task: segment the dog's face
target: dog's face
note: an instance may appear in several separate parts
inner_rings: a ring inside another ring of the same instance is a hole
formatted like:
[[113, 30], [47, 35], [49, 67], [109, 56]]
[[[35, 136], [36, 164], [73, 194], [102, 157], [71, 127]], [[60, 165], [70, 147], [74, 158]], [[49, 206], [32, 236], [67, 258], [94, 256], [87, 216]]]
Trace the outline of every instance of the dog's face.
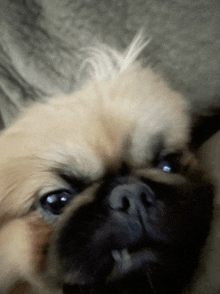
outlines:
[[0, 171], [1, 219], [0, 243], [1, 253], [1, 289], [6, 292], [18, 280], [26, 280], [41, 293], [63, 293], [90, 293], [178, 293], [189, 282], [197, 264], [199, 252], [205, 241], [209, 227], [212, 203], [212, 189], [199, 168], [199, 163], [187, 149], [190, 127], [186, 102], [179, 96], [168, 88], [164, 82], [149, 69], [142, 69], [138, 64], [134, 65], [114, 79], [91, 83], [87, 88], [69, 97], [57, 97], [44, 104], [37, 104], [27, 111], [21, 119], [2, 134], [1, 141]]

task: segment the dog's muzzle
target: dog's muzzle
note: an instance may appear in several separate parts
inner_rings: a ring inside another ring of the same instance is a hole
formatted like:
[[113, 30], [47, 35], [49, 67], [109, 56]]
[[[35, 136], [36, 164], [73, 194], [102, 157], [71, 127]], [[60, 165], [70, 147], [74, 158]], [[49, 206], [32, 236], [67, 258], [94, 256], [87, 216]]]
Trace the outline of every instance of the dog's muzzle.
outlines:
[[[200, 249], [205, 239], [205, 235], [198, 231], [209, 216], [209, 214], [200, 220], [200, 216], [205, 208], [203, 202], [195, 200], [193, 189], [175, 187], [129, 176], [113, 177], [103, 181], [97, 189], [92, 202], [80, 204], [77, 208], [73, 199], [67, 211], [68, 213], [60, 222], [53, 245], [55, 249], [51, 251], [51, 268], [55, 265], [52, 259], [55, 253], [59, 266], [59, 272], [56, 276], [61, 278], [61, 282], [64, 286], [64, 293], [122, 293], [121, 288], [125, 294], [136, 293], [140, 294], [147, 293], [166, 293], [166, 289], [170, 290], [172, 281], [179, 281], [174, 285], [173, 283], [170, 293], [178, 293], [190, 278], [194, 270]], [[204, 188], [199, 195], [203, 197]]]
[[82, 288], [93, 285], [111, 284], [134, 275], [138, 276], [142, 274], [146, 275], [152, 267], [159, 263], [159, 256], [157, 252], [151, 248], [153, 244], [157, 243], [159, 247], [165, 237], [159, 232], [155, 232], [153, 217], [156, 219], [156, 215], [152, 212], [156, 207], [156, 200], [153, 190], [145, 183], [137, 179], [127, 177], [123, 177], [116, 180], [112, 180], [100, 188], [95, 201], [79, 208], [62, 228], [57, 244], [58, 255], [61, 263], [64, 277], [67, 287], [71, 287], [76, 285]]

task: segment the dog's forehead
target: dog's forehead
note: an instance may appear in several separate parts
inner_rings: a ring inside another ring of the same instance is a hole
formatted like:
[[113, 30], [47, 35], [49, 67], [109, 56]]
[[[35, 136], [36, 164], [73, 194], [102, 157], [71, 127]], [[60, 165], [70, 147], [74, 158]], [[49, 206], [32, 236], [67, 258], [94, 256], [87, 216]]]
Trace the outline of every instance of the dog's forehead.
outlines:
[[[44, 104], [39, 103], [30, 108], [20, 120], [3, 133], [0, 139], [1, 149], [0, 159], [1, 189], [10, 190], [19, 188], [22, 183], [32, 182], [29, 198], [34, 196], [32, 187], [39, 188], [34, 184], [46, 185], [55, 168], [65, 168], [78, 177], [87, 177], [94, 180], [103, 176], [109, 168], [118, 168], [123, 161], [127, 161], [130, 165], [145, 165], [153, 159], [155, 147], [163, 141], [165, 148], [181, 148], [185, 145], [188, 138], [187, 132], [186, 103], [179, 95], [169, 89], [163, 81], [154, 75], [150, 69], [141, 69], [137, 65], [113, 79], [108, 79], [104, 81], [91, 83], [83, 90], [68, 96], [59, 95]], [[0, 194], [4, 196], [5, 190]]]

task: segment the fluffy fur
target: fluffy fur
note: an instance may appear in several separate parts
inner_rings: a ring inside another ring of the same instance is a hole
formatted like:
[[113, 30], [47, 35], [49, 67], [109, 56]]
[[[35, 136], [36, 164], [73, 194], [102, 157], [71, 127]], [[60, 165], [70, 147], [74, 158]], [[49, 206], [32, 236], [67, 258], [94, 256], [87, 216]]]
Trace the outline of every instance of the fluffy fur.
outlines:
[[[177, 211], [184, 216], [183, 228], [177, 220], [176, 212], [171, 210], [166, 220], [168, 228], [176, 234], [170, 234], [168, 229], [164, 237], [168, 243], [178, 235], [182, 238], [182, 229], [187, 231], [194, 227], [191, 218], [195, 218], [195, 226], [203, 230], [197, 229], [199, 242], [196, 236], [195, 244], [188, 241], [193, 246], [192, 266], [186, 263], [183, 267], [184, 271], [178, 266], [177, 276], [170, 287], [170, 281], [161, 282], [160, 273], [156, 284], [152, 275], [147, 278], [147, 291], [155, 291], [159, 293], [174, 291], [178, 292], [190, 281], [188, 274], [192, 275], [198, 255], [209, 227], [212, 197], [212, 188], [201, 173], [198, 161], [188, 150], [191, 124], [190, 105], [180, 94], [171, 90], [159, 75], [155, 74], [150, 68], [143, 68], [140, 63], [134, 60], [147, 44], [139, 34], [125, 53], [121, 55], [118, 51], [105, 47], [104, 51], [93, 49], [89, 51], [95, 56], [86, 60], [95, 80], [89, 82], [85, 87], [69, 96], [59, 95], [41, 103], [37, 103], [26, 109], [18, 120], [2, 133], [0, 140], [0, 217], [1, 221], [0, 240], [0, 287], [1, 293], [7, 293], [18, 281], [27, 282], [33, 293], [62, 293], [62, 287], [69, 282], [81, 284], [80, 274], [87, 281], [86, 274], [79, 269], [79, 275], [61, 275], [59, 255], [57, 251], [57, 244], [69, 221], [79, 209], [92, 205], [97, 197], [97, 191], [108, 176], [123, 175], [124, 164], [132, 179], [143, 178], [157, 185], [161, 184], [181, 188], [188, 197], [192, 191], [199, 189], [200, 193], [181, 201], [174, 201]], [[75, 189], [79, 189], [78, 194], [60, 216], [51, 213], [44, 207], [44, 196], [53, 191]], [[179, 173], [171, 173], [160, 170], [155, 162], [176, 153], [180, 158], [177, 163], [185, 169]], [[121, 291], [117, 287], [112, 290], [107, 288], [83, 290], [89, 293], [96, 293]], [[116, 267], [113, 280], [124, 273], [122, 269]], [[172, 252], [171, 259], [163, 256], [169, 266], [171, 260], [176, 260]], [[177, 222], [179, 226], [177, 231], [171, 224]], [[166, 214], [161, 202], [161, 215]], [[101, 199], [107, 197], [103, 191]], [[137, 293], [143, 293], [144, 290], [140, 288]], [[102, 232], [108, 236], [108, 229]], [[80, 289], [71, 290], [80, 293]], [[130, 293], [125, 287], [125, 293]]]

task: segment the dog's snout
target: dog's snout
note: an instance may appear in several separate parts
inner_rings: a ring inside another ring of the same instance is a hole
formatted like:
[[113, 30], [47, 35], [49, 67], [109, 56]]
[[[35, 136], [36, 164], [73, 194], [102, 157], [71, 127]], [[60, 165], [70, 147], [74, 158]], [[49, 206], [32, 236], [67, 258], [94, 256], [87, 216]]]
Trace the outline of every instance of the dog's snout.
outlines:
[[114, 188], [111, 193], [109, 197], [109, 203], [110, 207], [114, 210], [121, 211], [133, 214], [136, 214], [140, 208], [144, 206], [146, 209], [154, 204], [154, 194], [148, 186], [144, 184], [140, 183], [137, 184], [128, 184], [120, 185]]

